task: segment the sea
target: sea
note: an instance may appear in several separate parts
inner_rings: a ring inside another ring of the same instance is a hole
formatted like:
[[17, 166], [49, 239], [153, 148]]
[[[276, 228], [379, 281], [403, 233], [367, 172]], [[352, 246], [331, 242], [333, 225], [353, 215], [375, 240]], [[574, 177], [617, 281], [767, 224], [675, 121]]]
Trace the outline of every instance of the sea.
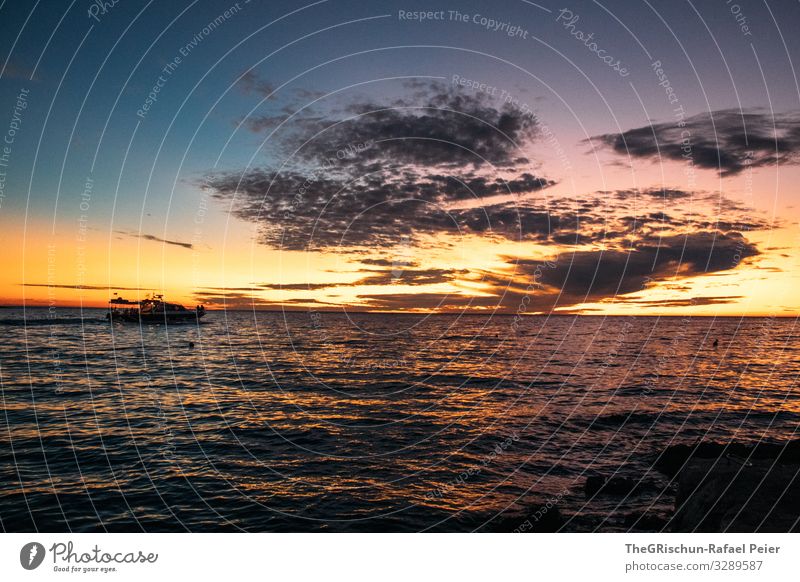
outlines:
[[[794, 318], [519, 316], [491, 314], [380, 314], [308, 311], [211, 311], [198, 323], [147, 325], [107, 322], [104, 309], [0, 309], [0, 528], [16, 532], [158, 532], [255, 531], [414, 532], [521, 531], [550, 512], [560, 531], [658, 530], [667, 527], [674, 503], [676, 481], [653, 468], [660, 454], [670, 445], [700, 442], [781, 442], [796, 438], [800, 419], [798, 323]], [[635, 481], [639, 486], [621, 495], [588, 494], [584, 484], [592, 476]]]

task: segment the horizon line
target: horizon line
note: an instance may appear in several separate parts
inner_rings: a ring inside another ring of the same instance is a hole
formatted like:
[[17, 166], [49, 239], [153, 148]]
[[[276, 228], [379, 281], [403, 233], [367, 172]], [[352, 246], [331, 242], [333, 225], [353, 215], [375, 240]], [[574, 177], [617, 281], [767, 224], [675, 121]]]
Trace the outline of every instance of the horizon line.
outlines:
[[[800, 313], [790, 314], [777, 314], [773, 313], [763, 314], [703, 314], [681, 313], [659, 314], [644, 313], [640, 314], [622, 313], [588, 313], [578, 312], [522, 313], [503, 311], [423, 311], [389, 311], [367, 310], [349, 310], [342, 308], [307, 309], [287, 308], [283, 309], [247, 308], [215, 308], [207, 307], [206, 312], [254, 312], [277, 313], [296, 313], [313, 312], [336, 313], [340, 312], [364, 315], [411, 315], [428, 316], [433, 315], [456, 316], [466, 315], [473, 316], [482, 315], [512, 317], [518, 316], [523, 317], [635, 317], [696, 317], [725, 319], [738, 318], [770, 318], [795, 319], [800, 318]], [[0, 309], [81, 309], [106, 310], [108, 307], [100, 306], [64, 305], [59, 306], [37, 305], [0, 305]]]

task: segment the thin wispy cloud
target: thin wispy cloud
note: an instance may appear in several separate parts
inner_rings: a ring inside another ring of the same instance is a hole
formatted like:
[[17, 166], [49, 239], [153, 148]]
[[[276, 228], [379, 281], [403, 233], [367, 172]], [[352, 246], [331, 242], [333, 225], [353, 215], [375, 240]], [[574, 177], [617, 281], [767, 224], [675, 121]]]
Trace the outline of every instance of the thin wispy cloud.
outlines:
[[194, 248], [192, 243], [177, 241], [166, 239], [154, 235], [143, 233], [139, 233], [127, 231], [117, 230], [116, 233], [129, 237], [134, 238], [176, 246], [187, 249], [192, 249]]
[[111, 285], [87, 284], [75, 284], [73, 285], [65, 284], [31, 283], [20, 283], [20, 286], [27, 287], [53, 288], [98, 291], [119, 291], [123, 290], [132, 291], [136, 291], [151, 290], [152, 288], [129, 287], [125, 286]]

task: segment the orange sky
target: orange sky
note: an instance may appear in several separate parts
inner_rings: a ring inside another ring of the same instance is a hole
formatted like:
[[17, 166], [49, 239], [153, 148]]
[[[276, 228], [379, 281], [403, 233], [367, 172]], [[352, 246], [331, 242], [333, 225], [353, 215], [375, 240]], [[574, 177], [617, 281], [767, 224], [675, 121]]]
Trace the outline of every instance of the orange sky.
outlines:
[[[108, 285], [128, 299], [142, 298], [150, 291], [165, 293], [168, 298], [189, 305], [204, 301], [212, 308], [222, 307], [267, 309], [430, 310], [485, 310], [501, 304], [501, 310], [513, 312], [520, 301], [501, 302], [485, 277], [485, 272], [504, 274], [512, 285], [517, 284], [515, 275], [508, 270], [507, 257], [532, 257], [567, 260], [575, 250], [597, 248], [597, 244], [581, 246], [541, 245], [470, 235], [455, 237], [443, 235], [416, 246], [401, 245], [365, 256], [394, 262], [393, 277], [371, 284], [355, 284], [377, 271], [373, 265], [359, 262], [362, 255], [350, 253], [283, 251], [268, 248], [255, 242], [256, 228], [226, 215], [217, 231], [204, 230], [201, 243], [189, 248], [96, 229], [87, 230], [84, 239], [65, 228], [51, 234], [51, 224], [34, 220], [5, 228], [0, 237], [6, 256], [0, 279], [0, 304], [104, 307], [110, 295]], [[643, 290], [584, 302], [558, 303], [556, 310], [591, 314], [692, 315], [797, 315], [800, 311], [797, 223], [787, 211], [779, 228], [747, 233], [747, 239], [761, 250], [758, 256], [746, 258], [736, 268], [697, 276], [677, 276], [648, 284]], [[420, 294], [440, 294], [464, 300], [438, 307], [427, 305], [415, 306], [411, 298], [406, 307], [376, 306], [362, 296], [385, 294], [413, 298]], [[458, 275], [449, 280], [424, 284], [405, 284], [404, 275], [423, 268], [427, 271], [455, 271]], [[539, 288], [527, 291], [530, 296], [558, 291]], [[288, 289], [260, 289], [261, 284], [293, 286]], [[732, 297], [719, 304], [702, 298]], [[488, 299], [471, 304], [467, 297]]]

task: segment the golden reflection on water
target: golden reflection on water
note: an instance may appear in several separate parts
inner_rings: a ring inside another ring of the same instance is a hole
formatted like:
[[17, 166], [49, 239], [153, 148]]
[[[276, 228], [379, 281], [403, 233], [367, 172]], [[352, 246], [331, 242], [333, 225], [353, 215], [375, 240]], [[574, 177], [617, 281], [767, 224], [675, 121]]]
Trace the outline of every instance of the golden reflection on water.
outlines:
[[178, 508], [195, 506], [200, 498], [206, 510], [193, 509], [192, 523], [218, 523], [220, 513], [250, 510], [288, 519], [286, 515], [328, 524], [379, 523], [395, 514], [419, 530], [449, 516], [481, 515], [508, 510], [566, 489], [577, 499], [585, 470], [613, 471], [622, 465], [645, 473], [650, 466], [642, 451], [655, 451], [671, 440], [791, 438], [800, 418], [800, 406], [793, 390], [798, 369], [794, 320], [726, 320], [667, 318], [527, 318], [515, 334], [508, 318], [456, 317], [360, 316], [355, 323], [340, 315], [324, 314], [325, 334], [310, 324], [308, 314], [259, 314], [254, 325], [252, 314], [210, 314], [203, 326], [108, 327], [104, 322], [53, 330], [48, 326], [30, 327], [2, 356], [5, 437], [15, 456], [4, 464], [5, 494], [41, 495], [112, 490], [133, 495], [146, 515], [166, 519], [161, 492]]

